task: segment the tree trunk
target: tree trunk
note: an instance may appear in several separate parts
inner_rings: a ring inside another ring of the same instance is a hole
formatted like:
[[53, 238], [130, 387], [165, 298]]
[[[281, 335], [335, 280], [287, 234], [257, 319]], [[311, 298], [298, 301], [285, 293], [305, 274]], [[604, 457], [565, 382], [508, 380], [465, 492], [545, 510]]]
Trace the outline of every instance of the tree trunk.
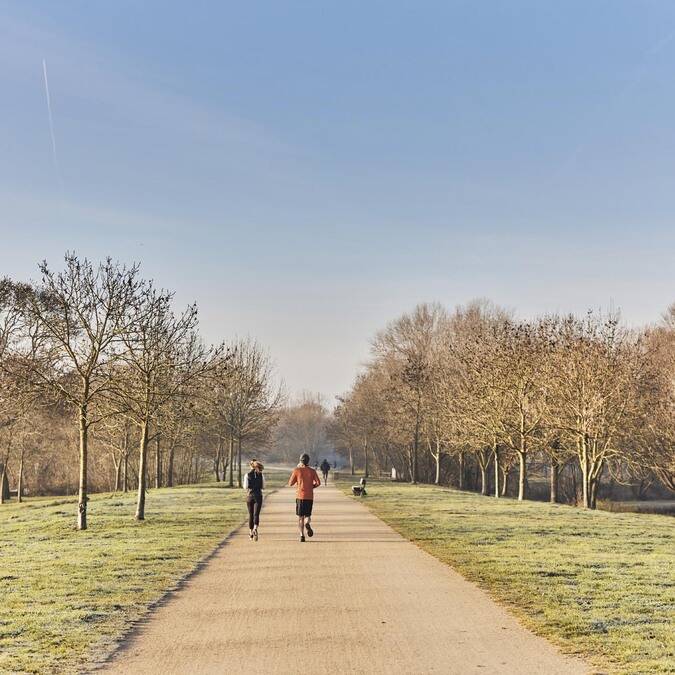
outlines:
[[596, 509], [597, 505], [597, 500], [599, 488], [604, 466], [604, 459], [597, 460], [597, 459], [590, 462], [589, 471], [589, 501], [591, 509]]
[[353, 451], [350, 443], [349, 449], [349, 453], [350, 471], [352, 476], [356, 475], [355, 474], [355, 470], [353, 458]]
[[138, 483], [137, 506], [135, 517], [138, 520], [144, 520], [145, 514], [146, 481], [147, 479], [147, 456], [148, 434], [148, 424], [147, 420], [141, 427], [141, 434], [139, 446], [139, 460]]
[[441, 447], [440, 440], [437, 438], [435, 442], [436, 446], [436, 452], [434, 456], [435, 462], [435, 478], [434, 483], [439, 486], [440, 482], [440, 478], [441, 458]]
[[481, 486], [481, 495], [488, 495], [487, 472], [487, 467], [483, 465], [480, 466]]
[[24, 456], [24, 452], [22, 449], [20, 456], [19, 469], [18, 473], [17, 494], [17, 500], [20, 504], [22, 502], [23, 486], [23, 474]]
[[414, 435], [412, 452], [411, 471], [411, 482], [416, 485], [418, 481], [418, 457], [419, 435], [419, 420], [416, 424], [415, 434]]
[[175, 445], [175, 441], [172, 441], [169, 451], [168, 463], [167, 472], [167, 487], [173, 487], [174, 483], [174, 467]]
[[155, 481], [155, 487], [159, 489], [162, 485], [162, 474], [161, 451], [161, 447], [160, 434], [158, 433], [155, 439]]
[[508, 484], [509, 468], [505, 466], [502, 470], [502, 481], [501, 496], [503, 497], [507, 496]]
[[[88, 500], [87, 487], [88, 435], [88, 420], [87, 415], [88, 413], [87, 404], [80, 406], [79, 413], [79, 461], [80, 465], [79, 470], [78, 511], [77, 530], [87, 530], [87, 504]], [[88, 395], [88, 386], [85, 386], [85, 395]]]
[[[221, 480], [220, 473], [221, 469], [222, 447], [222, 440], [219, 436], [217, 445], [216, 456], [214, 463], [214, 470], [216, 482], [220, 482]], [[223, 474], [223, 481], [225, 477]]]
[[597, 506], [597, 498], [604, 462], [604, 460], [589, 462], [589, 485], [588, 489], [589, 499], [589, 508], [594, 510]]
[[229, 487], [234, 487], [234, 478], [233, 474], [234, 462], [234, 437], [230, 435], [229, 442]]
[[558, 499], [559, 466], [558, 462], [554, 459], [551, 459], [550, 466], [550, 503], [557, 503]]
[[128, 455], [129, 451], [126, 450], [123, 457], [123, 475], [122, 482], [123, 488], [123, 493], [128, 493]]
[[237, 439], [237, 452], [238, 474], [238, 487], [241, 488], [243, 487], [242, 466], [242, 438], [240, 434]]
[[519, 471], [518, 494], [518, 500], [523, 501], [526, 496], [526, 452], [518, 452], [519, 462]]
[[585, 438], [582, 442], [580, 462], [582, 475], [582, 500], [583, 508], [590, 509], [589, 479], [588, 452]]
[[213, 465], [213, 469], [215, 477], [216, 482], [220, 482], [220, 459], [219, 455], [217, 455], [214, 460]]
[[500, 468], [499, 447], [495, 440], [493, 447], [494, 461], [494, 494], [495, 498], [500, 498], [500, 474], [499, 476]]
[[368, 456], [368, 443], [369, 442], [365, 441], [363, 446], [364, 450], [364, 477], [367, 478], [369, 477]]
[[463, 490], [465, 486], [465, 454], [463, 451], [459, 453], [458, 461], [459, 465], [459, 484], [458, 486], [460, 490]]
[[6, 453], [0, 465], [0, 504], [4, 503], [10, 499], [10, 492], [7, 467], [8, 466], [11, 450], [12, 436], [10, 431], [8, 440]]
[[112, 455], [114, 467], [115, 474], [114, 483], [114, 488], [113, 492], [118, 493], [120, 486], [121, 475], [122, 457], [118, 461], [113, 451]]
[[2, 468], [2, 472], [0, 476], [0, 504], [4, 503], [10, 499], [10, 491], [8, 478], [7, 473], [7, 467], [6, 463], [3, 463]]
[[599, 480], [596, 478], [592, 478], [589, 488], [589, 497], [590, 495], [589, 504], [590, 502], [589, 509], [596, 509], [597, 505], [597, 497], [599, 485]]

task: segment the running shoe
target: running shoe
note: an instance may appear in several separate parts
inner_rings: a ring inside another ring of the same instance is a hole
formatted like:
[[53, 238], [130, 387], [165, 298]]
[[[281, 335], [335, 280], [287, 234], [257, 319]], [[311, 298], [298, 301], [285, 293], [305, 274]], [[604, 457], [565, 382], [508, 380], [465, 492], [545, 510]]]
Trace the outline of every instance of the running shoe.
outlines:
[[306, 528], [307, 534], [309, 537], [313, 537], [314, 532], [310, 524], [306, 524]]
[[306, 540], [305, 541], [305, 537], [306, 536], [302, 535], [300, 537], [300, 542], [305, 542]]
[[258, 541], [258, 532], [256, 528], [253, 533], [253, 539], [256, 541]]

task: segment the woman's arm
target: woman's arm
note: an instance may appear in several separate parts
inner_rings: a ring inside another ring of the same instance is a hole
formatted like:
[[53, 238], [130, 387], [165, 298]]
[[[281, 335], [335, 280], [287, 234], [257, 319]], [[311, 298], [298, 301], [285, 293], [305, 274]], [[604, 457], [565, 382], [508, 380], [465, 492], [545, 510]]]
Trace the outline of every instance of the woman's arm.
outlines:
[[249, 486], [248, 485], [248, 474], [247, 472], [244, 476], [243, 487], [244, 490], [247, 490]]

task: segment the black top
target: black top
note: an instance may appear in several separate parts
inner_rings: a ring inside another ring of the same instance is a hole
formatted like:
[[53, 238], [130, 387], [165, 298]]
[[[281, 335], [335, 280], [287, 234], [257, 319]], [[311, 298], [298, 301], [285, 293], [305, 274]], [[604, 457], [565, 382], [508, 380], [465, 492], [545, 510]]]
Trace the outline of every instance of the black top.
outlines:
[[252, 469], [248, 474], [248, 489], [250, 494], [258, 495], [262, 495], [263, 483], [263, 478], [262, 474]]

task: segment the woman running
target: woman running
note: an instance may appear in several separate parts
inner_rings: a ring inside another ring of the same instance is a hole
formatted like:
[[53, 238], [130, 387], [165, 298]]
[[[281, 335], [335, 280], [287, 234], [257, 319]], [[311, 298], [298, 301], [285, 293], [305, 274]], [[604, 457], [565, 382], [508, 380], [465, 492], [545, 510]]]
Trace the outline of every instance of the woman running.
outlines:
[[244, 482], [243, 486], [246, 491], [247, 497], [246, 499], [249, 516], [249, 521], [250, 539], [257, 541], [258, 537], [259, 516], [263, 500], [263, 491], [265, 487], [265, 479], [263, 473], [264, 465], [255, 458], [250, 461], [251, 470], [244, 477]]

